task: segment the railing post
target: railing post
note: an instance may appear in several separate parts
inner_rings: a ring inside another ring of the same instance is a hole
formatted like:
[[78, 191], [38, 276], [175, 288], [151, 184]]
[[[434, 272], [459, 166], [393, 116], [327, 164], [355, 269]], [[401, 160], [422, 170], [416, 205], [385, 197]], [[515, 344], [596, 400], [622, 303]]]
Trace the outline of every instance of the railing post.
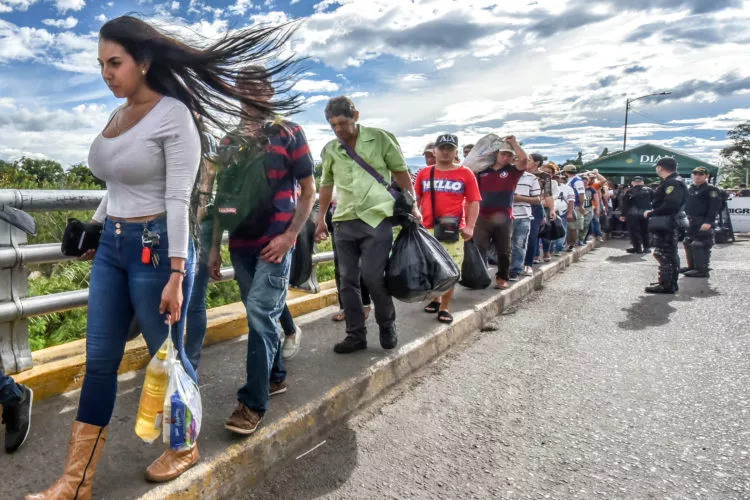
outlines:
[[[17, 319], [4, 323], [0, 323], [0, 368], [10, 375], [31, 368], [33, 363], [28, 338], [28, 319]], [[26, 297], [28, 289], [27, 278], [27, 272], [23, 265], [22, 259], [18, 258], [14, 267], [0, 268], [0, 304], [7, 303], [14, 303], [16, 308], [20, 308], [20, 299]], [[25, 233], [4, 221], [0, 221], [0, 248], [10, 248], [17, 252], [19, 247], [27, 242]]]

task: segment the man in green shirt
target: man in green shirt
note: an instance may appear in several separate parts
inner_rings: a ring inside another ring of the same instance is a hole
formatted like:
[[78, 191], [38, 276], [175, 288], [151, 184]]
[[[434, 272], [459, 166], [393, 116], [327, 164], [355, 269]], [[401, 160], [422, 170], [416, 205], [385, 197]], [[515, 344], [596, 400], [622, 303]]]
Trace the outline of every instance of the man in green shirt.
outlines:
[[[385, 349], [392, 349], [398, 344], [395, 323], [395, 310], [392, 299], [386, 290], [385, 271], [393, 240], [393, 227], [390, 219], [393, 215], [394, 199], [388, 190], [347, 154], [344, 143], [389, 182], [392, 174], [399, 186], [414, 195], [408, 168], [396, 138], [386, 131], [357, 124], [360, 115], [353, 102], [347, 97], [338, 97], [330, 100], [326, 107], [325, 115], [337, 138], [326, 145], [321, 154], [323, 172], [319, 197], [321, 214], [327, 213], [336, 186], [337, 205], [333, 220], [341, 286], [339, 290], [345, 315], [347, 336], [343, 341], [335, 345], [334, 352], [348, 353], [367, 348], [365, 319], [360, 292], [360, 274], [370, 291], [380, 332], [380, 344]], [[316, 234], [318, 242], [327, 239], [328, 233], [324, 218], [320, 217], [317, 224]], [[421, 223], [421, 216], [415, 207], [414, 215]]]

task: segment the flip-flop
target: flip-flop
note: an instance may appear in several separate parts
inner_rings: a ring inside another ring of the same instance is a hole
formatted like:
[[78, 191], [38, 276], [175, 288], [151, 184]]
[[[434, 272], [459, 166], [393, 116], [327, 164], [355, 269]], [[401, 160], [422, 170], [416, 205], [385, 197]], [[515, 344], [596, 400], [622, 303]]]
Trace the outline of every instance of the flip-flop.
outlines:
[[440, 302], [434, 301], [433, 301], [423, 308], [424, 312], [431, 314], [437, 313], [439, 310], [440, 306]]
[[453, 317], [448, 311], [439, 311], [437, 317], [438, 321], [442, 323], [448, 324], [452, 323], [454, 318]]

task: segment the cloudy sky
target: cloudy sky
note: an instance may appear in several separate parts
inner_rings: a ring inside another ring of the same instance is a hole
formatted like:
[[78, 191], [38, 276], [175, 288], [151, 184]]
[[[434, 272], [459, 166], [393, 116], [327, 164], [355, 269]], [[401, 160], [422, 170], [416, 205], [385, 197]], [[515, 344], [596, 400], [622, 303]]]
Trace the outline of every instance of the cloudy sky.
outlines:
[[675, 148], [716, 163], [728, 129], [750, 118], [750, 69], [747, 64], [750, 12], [750, 1], [736, 0], [229, 0], [33, 0], [0, 0], [0, 159], [14, 159], [23, 155], [52, 158], [66, 165], [86, 160], [88, 147], [118, 102], [101, 81], [96, 60], [96, 32], [106, 20], [129, 12], [211, 38], [250, 24], [304, 19], [289, 49], [309, 58], [307, 72], [297, 87], [307, 100], [305, 111], [294, 119], [304, 125], [316, 156], [332, 135], [322, 116], [327, 97], [344, 94], [352, 96], [360, 109], [363, 123], [395, 132], [411, 164], [418, 164], [423, 145], [443, 132], [457, 133], [462, 144], [475, 141], [485, 133], [516, 134], [529, 149], [562, 161], [582, 150], [586, 159], [594, 157], [606, 146], [612, 151], [622, 147], [625, 99], [668, 90], [672, 95], [641, 100], [632, 105], [628, 146], [649, 142]]

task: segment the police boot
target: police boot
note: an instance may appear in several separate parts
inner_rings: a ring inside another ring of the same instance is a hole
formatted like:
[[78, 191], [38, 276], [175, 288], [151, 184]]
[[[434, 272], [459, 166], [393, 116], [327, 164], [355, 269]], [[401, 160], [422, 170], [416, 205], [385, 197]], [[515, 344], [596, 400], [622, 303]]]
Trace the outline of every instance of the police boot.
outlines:
[[658, 285], [653, 285], [645, 288], [646, 293], [657, 294], [674, 294], [676, 291], [674, 285], [675, 279], [673, 269], [674, 264], [670, 256], [664, 254], [662, 250], [658, 248], [654, 255], [659, 263], [659, 272]]
[[692, 243], [690, 239], [686, 238], [684, 241], [684, 246], [687, 266], [679, 268], [679, 273], [683, 274], [694, 269], [693, 264], [694, 259], [693, 255], [693, 251], [691, 243]]
[[707, 247], [701, 242], [693, 241], [690, 245], [692, 249], [693, 268], [685, 273], [685, 277], [696, 278], [707, 278], [710, 276], [708, 267], [709, 263], [709, 255]]

